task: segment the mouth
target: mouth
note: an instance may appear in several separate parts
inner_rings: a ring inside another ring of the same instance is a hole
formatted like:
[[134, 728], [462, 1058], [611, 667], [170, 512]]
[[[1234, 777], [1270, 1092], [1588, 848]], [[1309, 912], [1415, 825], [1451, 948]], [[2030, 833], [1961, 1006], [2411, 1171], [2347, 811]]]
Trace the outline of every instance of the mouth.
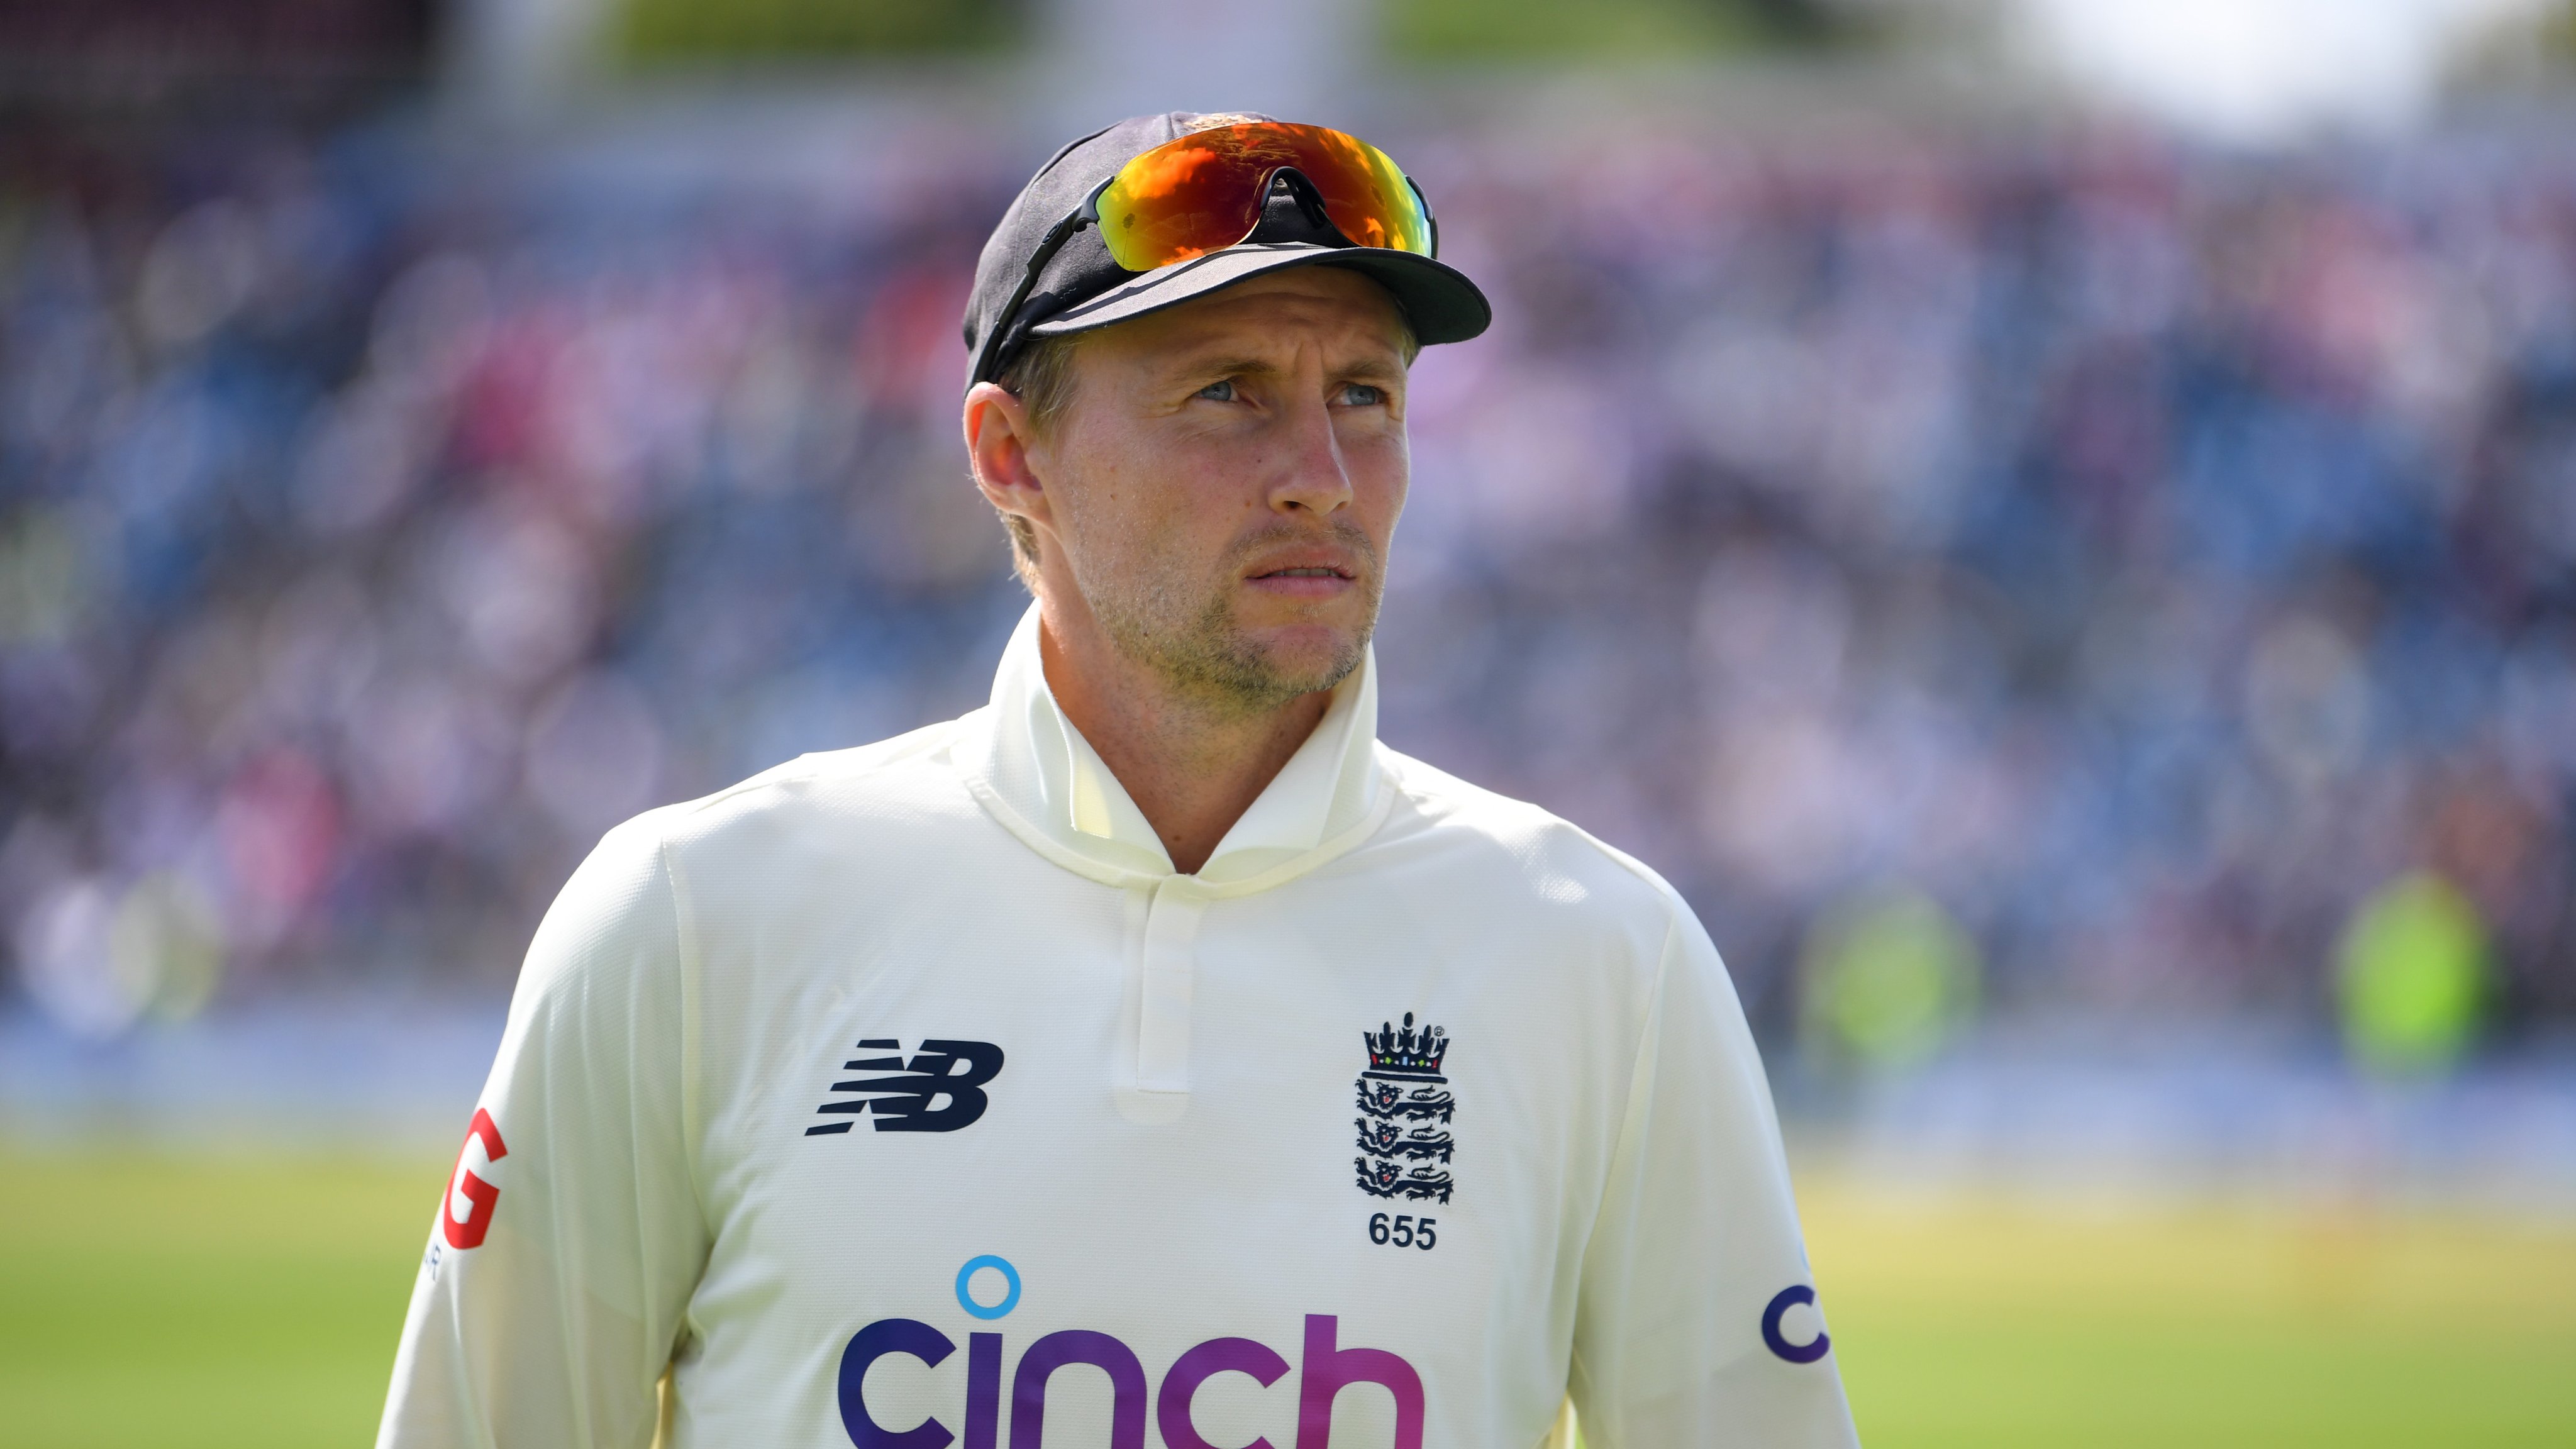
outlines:
[[1346, 609], [1353, 601], [1375, 594], [1378, 548], [1356, 525], [1337, 521], [1324, 528], [1297, 526], [1283, 519], [1241, 538], [1228, 562], [1238, 581], [1235, 586], [1251, 597], [1265, 599], [1289, 617], [1319, 621], [1307, 611]]
[[1246, 584], [1254, 592], [1278, 599], [1320, 603], [1341, 597], [1356, 586], [1357, 574], [1355, 568], [1328, 559], [1318, 560], [1309, 555], [1306, 559], [1294, 559], [1256, 568], [1244, 576]]

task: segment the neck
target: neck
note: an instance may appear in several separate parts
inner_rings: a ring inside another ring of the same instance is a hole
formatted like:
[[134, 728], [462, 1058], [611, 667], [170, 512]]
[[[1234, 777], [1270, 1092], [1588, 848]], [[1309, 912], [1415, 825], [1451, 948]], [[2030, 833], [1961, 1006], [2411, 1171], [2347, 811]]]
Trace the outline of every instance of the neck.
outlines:
[[1308, 738], [1331, 704], [1329, 690], [1294, 696], [1276, 707], [1250, 709], [1183, 690], [1153, 669], [1121, 655], [1097, 629], [1062, 619], [1051, 601], [1041, 606], [1040, 653], [1048, 685], [1060, 709], [1109, 768], [1156, 832], [1177, 871], [1195, 874], [1206, 862], [1227, 833]]

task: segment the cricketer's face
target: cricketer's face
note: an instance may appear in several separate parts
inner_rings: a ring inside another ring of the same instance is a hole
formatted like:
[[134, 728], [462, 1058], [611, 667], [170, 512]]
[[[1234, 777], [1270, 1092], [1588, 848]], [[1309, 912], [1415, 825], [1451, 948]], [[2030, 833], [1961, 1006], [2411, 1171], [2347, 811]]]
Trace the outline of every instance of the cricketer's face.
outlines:
[[1025, 513], [1039, 528], [1041, 593], [1070, 589], [1116, 649], [1189, 691], [1251, 710], [1334, 685], [1359, 666], [1378, 611], [1387, 552], [1410, 475], [1403, 407], [1409, 337], [1391, 297], [1361, 274], [1313, 266], [1271, 274], [1085, 337], [1074, 355], [1072, 400], [1051, 432], [1027, 446], [1039, 502]]

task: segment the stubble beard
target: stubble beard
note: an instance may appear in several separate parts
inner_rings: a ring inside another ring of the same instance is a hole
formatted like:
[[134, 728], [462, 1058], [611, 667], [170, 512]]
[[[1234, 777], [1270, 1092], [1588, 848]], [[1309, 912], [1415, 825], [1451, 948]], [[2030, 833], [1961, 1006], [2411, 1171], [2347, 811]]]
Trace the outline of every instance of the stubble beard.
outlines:
[[1301, 695], [1332, 689], [1360, 667], [1373, 632], [1382, 595], [1383, 572], [1372, 544], [1356, 526], [1336, 525], [1335, 538], [1363, 561], [1355, 581], [1362, 592], [1362, 622], [1356, 633], [1319, 666], [1285, 662], [1235, 621], [1233, 584], [1243, 557], [1295, 535], [1276, 529], [1245, 539], [1230, 551], [1215, 575], [1218, 583], [1204, 591], [1159, 574], [1141, 588], [1108, 591], [1090, 604], [1113, 647], [1124, 657], [1155, 672], [1178, 692], [1226, 715], [1253, 715], [1275, 710]]

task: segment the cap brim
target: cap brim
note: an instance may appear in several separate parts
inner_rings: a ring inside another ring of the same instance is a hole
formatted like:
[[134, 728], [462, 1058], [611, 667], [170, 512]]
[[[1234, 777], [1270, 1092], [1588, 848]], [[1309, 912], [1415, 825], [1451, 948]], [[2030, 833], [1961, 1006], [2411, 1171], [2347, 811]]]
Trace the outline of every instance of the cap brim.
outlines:
[[1258, 276], [1302, 266], [1329, 265], [1363, 272], [1388, 290], [1405, 312], [1418, 342], [1426, 345], [1467, 340], [1482, 333], [1491, 322], [1491, 305], [1478, 287], [1462, 273], [1432, 258], [1394, 249], [1326, 246], [1307, 243], [1246, 243], [1146, 273], [1031, 327], [1031, 336], [1057, 336], [1099, 328], [1159, 311]]

